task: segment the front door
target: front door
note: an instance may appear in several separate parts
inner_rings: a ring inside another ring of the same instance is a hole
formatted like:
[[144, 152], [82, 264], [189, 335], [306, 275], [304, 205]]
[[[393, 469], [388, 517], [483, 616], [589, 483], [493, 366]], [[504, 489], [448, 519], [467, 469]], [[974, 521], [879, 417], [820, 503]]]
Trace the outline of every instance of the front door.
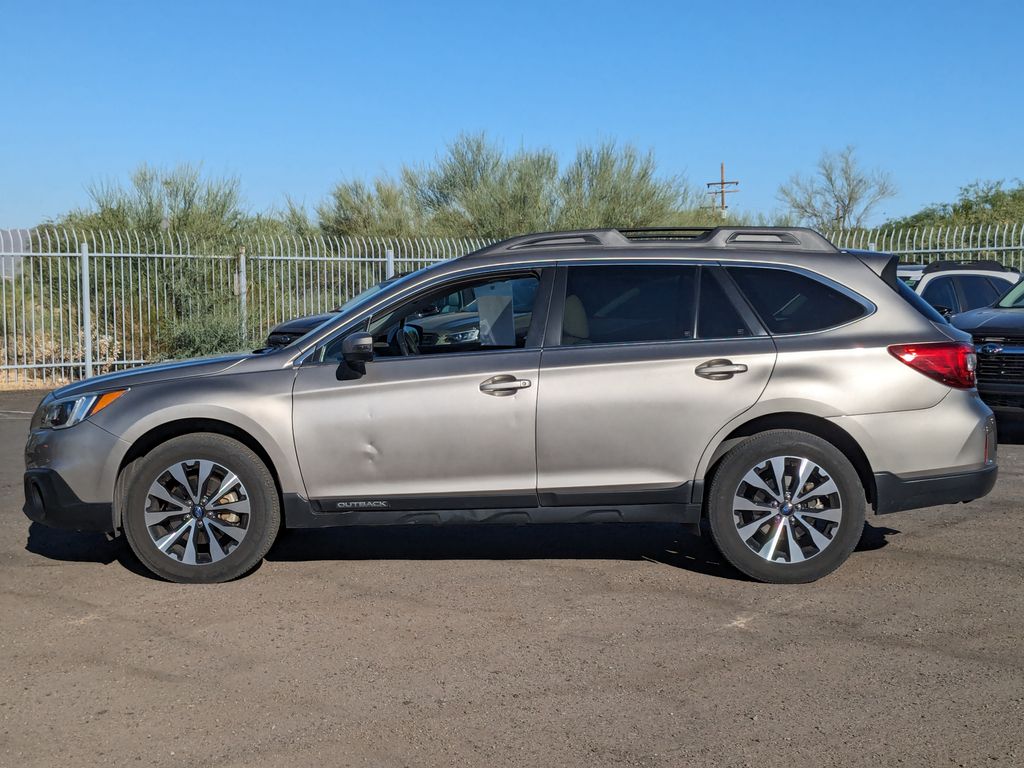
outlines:
[[340, 338], [326, 344], [318, 362], [300, 367], [293, 390], [293, 418], [296, 449], [307, 493], [325, 511], [479, 508], [536, 505], [536, 411], [540, 354], [539, 337], [533, 338], [534, 306], [541, 275], [520, 273], [451, 283], [379, 312], [367, 322], [375, 343], [376, 359], [366, 364], [364, 377], [339, 381], [336, 375]]

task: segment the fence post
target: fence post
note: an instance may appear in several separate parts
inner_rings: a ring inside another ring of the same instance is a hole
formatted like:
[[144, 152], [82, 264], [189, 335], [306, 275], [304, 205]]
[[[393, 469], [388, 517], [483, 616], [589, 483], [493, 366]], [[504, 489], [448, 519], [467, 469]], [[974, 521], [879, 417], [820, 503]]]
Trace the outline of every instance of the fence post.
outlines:
[[386, 278], [392, 278], [395, 273], [395, 268], [394, 249], [388, 248], [385, 255], [386, 259]]
[[91, 305], [91, 287], [89, 257], [89, 247], [87, 242], [82, 242], [80, 252], [81, 305], [82, 311], [82, 323], [84, 334], [85, 375], [88, 379], [93, 376], [93, 351]]
[[247, 343], [248, 339], [247, 328], [248, 313], [247, 288], [247, 268], [246, 249], [244, 245], [240, 247], [237, 277], [239, 281], [239, 290], [241, 333], [243, 343]]

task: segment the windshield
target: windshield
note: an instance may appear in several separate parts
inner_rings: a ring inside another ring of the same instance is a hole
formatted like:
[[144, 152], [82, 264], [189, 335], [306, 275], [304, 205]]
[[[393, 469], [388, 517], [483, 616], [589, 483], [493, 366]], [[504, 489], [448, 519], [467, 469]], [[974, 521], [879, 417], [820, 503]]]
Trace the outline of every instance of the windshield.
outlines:
[[368, 288], [348, 300], [333, 311], [339, 313], [344, 312], [360, 303], [366, 299], [381, 292], [386, 287], [400, 280], [405, 275], [397, 277], [390, 278]]
[[997, 302], [996, 306], [1003, 308], [1020, 308], [1024, 307], [1024, 281], [1020, 281]]
[[386, 289], [398, 287], [443, 262], [438, 263], [395, 277], [387, 279], [365, 290], [346, 302], [337, 309], [335, 314], [305, 334], [285, 346], [289, 348], [299, 344], [312, 335], [316, 334], [329, 325], [334, 324], [342, 317], [358, 309]]

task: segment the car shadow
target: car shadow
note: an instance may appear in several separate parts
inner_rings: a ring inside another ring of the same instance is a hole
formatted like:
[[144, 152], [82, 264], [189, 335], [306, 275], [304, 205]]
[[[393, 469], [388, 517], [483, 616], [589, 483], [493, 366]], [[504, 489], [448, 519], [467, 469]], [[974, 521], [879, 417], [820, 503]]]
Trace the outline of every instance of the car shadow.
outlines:
[[873, 525], [869, 522], [865, 522], [863, 531], [859, 542], [854, 551], [857, 552], [865, 552], [877, 550], [887, 546], [889, 537], [900, 534], [902, 531], [884, 526], [877, 526]]
[[[399, 559], [422, 560], [499, 559], [589, 559], [644, 560], [729, 580], [749, 580], [725, 562], [715, 547], [706, 528], [699, 536], [672, 524], [638, 524], [567, 524], [507, 526], [501, 525], [400, 526], [360, 527], [290, 530], [278, 541], [266, 558], [272, 561]], [[888, 537], [901, 533], [895, 529], [866, 523], [856, 551], [873, 551], [886, 546]]]
[[593, 559], [646, 560], [727, 579], [743, 578], [723, 560], [708, 538], [689, 533], [678, 525], [637, 523], [616, 525], [582, 524], [508, 525], [441, 525], [359, 526], [335, 528], [289, 530], [272, 548], [266, 559], [273, 561], [409, 559], [414, 560], [450, 560]]
[[25, 550], [52, 560], [71, 562], [96, 563], [106, 565], [116, 562], [131, 572], [148, 578], [157, 579], [133, 554], [122, 536], [111, 541], [102, 533], [67, 531], [48, 527], [34, 521], [29, 527]]
[[[614, 525], [586, 524], [528, 525], [409, 525], [285, 530], [266, 557], [268, 561], [287, 562], [370, 560], [461, 560], [602, 559], [632, 561], [643, 560], [727, 580], [750, 581], [721, 558], [706, 529], [700, 537], [675, 524], [635, 524]], [[156, 579], [136, 558], [122, 537], [110, 541], [101, 534], [62, 531], [31, 523], [25, 550], [49, 559], [69, 562], [116, 563], [139, 576]], [[856, 552], [880, 550], [898, 530], [866, 523]]]

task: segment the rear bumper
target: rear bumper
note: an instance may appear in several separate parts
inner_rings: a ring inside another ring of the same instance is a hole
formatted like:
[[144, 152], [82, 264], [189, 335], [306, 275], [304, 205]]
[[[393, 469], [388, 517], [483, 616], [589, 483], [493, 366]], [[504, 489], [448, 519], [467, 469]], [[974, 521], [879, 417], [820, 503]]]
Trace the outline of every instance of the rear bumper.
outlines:
[[89, 503], [81, 501], [64, 480], [55, 470], [45, 469], [29, 469], [24, 475], [25, 504], [22, 511], [31, 520], [51, 527], [79, 531], [111, 532], [113, 528], [112, 517], [112, 505], [108, 503]]
[[903, 478], [888, 472], [874, 473], [877, 494], [876, 513], [881, 514], [925, 507], [966, 502], [985, 496], [991, 491], [997, 481], [998, 467], [994, 462], [972, 471], [922, 477]]

